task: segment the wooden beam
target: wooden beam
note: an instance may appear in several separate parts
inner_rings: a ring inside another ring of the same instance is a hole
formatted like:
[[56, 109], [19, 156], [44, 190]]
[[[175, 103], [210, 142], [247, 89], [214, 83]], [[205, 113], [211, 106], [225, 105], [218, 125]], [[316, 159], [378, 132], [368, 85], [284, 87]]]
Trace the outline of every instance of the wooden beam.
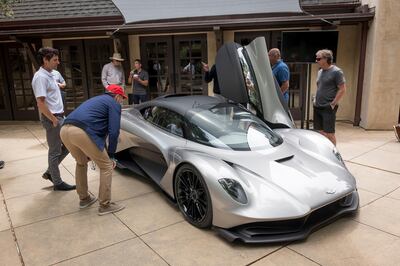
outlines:
[[361, 108], [362, 102], [363, 88], [364, 78], [365, 68], [366, 48], [367, 44], [368, 28], [368, 22], [362, 22], [361, 39], [361, 45], [359, 63], [358, 75], [357, 86], [356, 103], [355, 108], [355, 112], [353, 125], [355, 126], [359, 126], [361, 119]]
[[32, 63], [35, 70], [36, 72], [40, 67], [40, 65], [36, 58], [35, 53], [36, 53], [32, 45], [32, 43], [23, 42], [22, 44], [26, 51], [29, 58]]
[[36, 72], [40, 67], [40, 65], [35, 55], [36, 52], [32, 45], [32, 43], [28, 42], [25, 40], [23, 40], [13, 35], [12, 34], [9, 38], [22, 45], [26, 51], [29, 58]]

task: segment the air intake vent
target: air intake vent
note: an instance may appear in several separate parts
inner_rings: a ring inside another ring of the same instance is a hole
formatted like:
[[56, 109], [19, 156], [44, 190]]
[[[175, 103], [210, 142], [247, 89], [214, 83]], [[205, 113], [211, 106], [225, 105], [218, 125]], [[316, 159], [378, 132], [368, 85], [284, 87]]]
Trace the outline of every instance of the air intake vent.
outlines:
[[285, 161], [291, 160], [294, 156], [295, 155], [293, 155], [279, 159], [275, 160], [276, 162], [281, 163]]

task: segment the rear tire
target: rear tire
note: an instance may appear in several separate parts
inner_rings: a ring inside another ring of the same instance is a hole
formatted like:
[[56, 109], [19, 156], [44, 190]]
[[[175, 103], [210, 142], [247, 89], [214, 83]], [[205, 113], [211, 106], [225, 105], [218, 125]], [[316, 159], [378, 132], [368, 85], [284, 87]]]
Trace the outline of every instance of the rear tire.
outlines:
[[209, 228], [212, 224], [212, 204], [209, 192], [205, 182], [199, 171], [192, 165], [186, 164], [179, 168], [175, 176], [174, 186], [176, 199], [180, 210], [188, 222], [199, 228]]

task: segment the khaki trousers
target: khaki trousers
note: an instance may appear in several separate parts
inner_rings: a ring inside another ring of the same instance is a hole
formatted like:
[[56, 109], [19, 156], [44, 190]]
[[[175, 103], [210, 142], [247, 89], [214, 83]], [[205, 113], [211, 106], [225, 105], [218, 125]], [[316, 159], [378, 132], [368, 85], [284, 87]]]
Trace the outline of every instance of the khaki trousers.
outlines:
[[111, 186], [113, 165], [105, 149], [101, 152], [98, 148], [86, 133], [85, 131], [78, 127], [67, 124], [62, 127], [60, 134], [62, 141], [76, 161], [76, 169], [75, 173], [76, 185], [76, 189], [81, 201], [89, 197], [88, 190], [87, 165], [89, 160], [88, 157], [96, 163], [100, 170], [100, 179], [99, 196], [98, 196], [100, 205], [105, 206], [109, 204], [111, 199]]

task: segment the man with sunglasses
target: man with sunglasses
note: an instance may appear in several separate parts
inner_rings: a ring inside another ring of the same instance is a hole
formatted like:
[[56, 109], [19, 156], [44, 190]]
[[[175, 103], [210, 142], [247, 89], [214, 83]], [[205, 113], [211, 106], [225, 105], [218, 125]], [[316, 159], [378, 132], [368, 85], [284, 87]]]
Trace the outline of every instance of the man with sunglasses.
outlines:
[[320, 67], [317, 78], [317, 90], [314, 102], [314, 130], [318, 130], [322, 134], [328, 138], [336, 146], [335, 127], [336, 114], [338, 107], [338, 103], [343, 96], [346, 90], [345, 78], [342, 70], [336, 66], [332, 65], [333, 57], [332, 51], [326, 49], [320, 50], [316, 53], [316, 61]]

